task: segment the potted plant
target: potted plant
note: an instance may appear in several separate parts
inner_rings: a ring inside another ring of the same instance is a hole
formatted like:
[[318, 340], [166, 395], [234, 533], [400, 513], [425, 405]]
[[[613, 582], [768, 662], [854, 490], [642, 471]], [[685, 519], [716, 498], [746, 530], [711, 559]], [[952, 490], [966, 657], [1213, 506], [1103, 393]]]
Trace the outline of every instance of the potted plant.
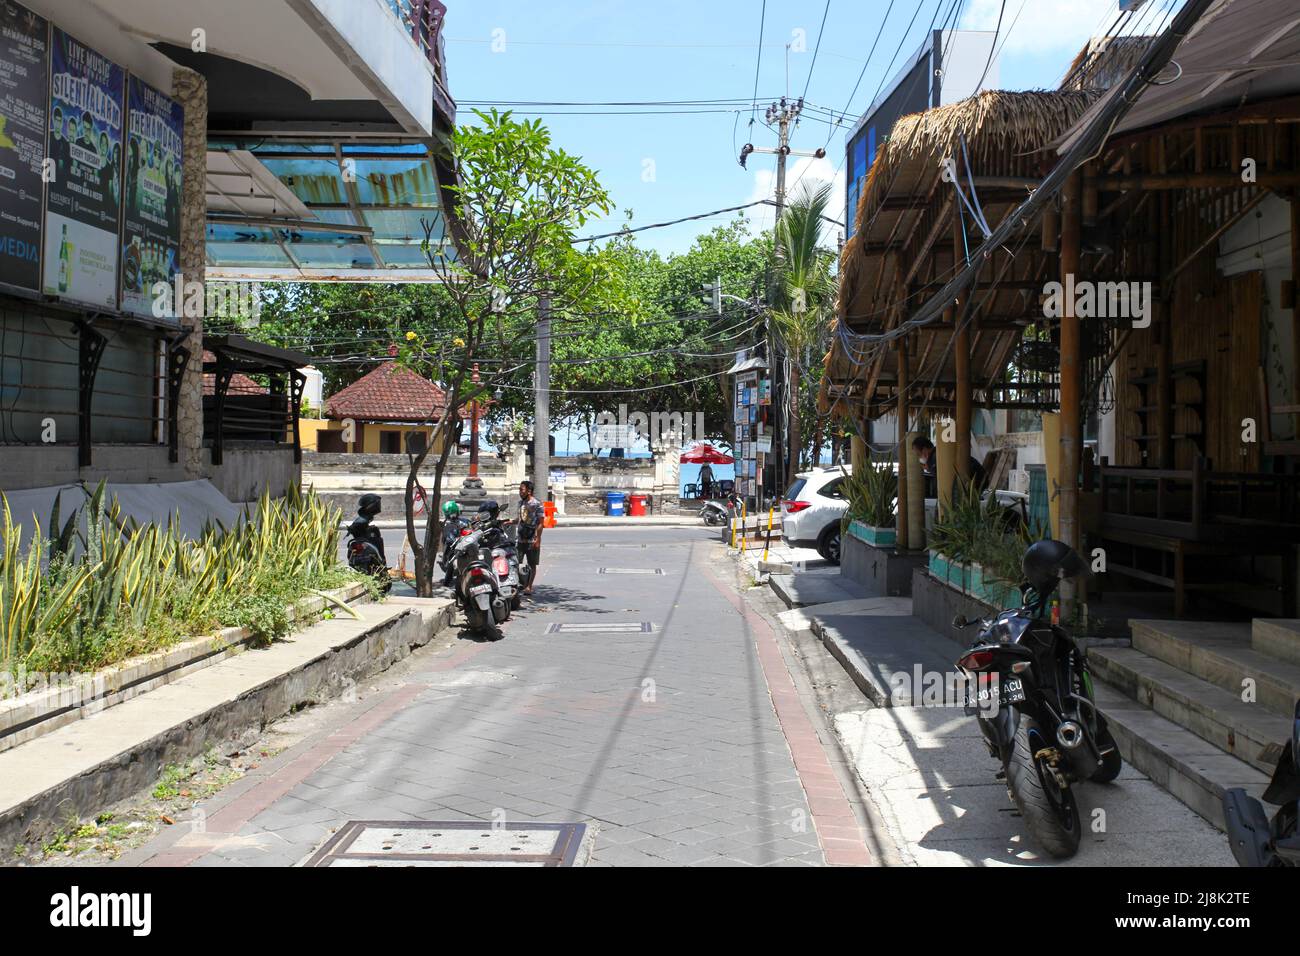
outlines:
[[891, 461], [869, 465], [858, 474], [847, 476], [844, 485], [849, 504], [844, 518], [845, 532], [868, 544], [883, 548], [893, 548], [897, 542], [895, 506], [897, 497], [898, 477]]
[[928, 541], [930, 550], [929, 567], [931, 576], [953, 588], [992, 606], [1003, 607], [1018, 591], [1016, 584], [1021, 578], [1020, 559], [1028, 545], [1040, 535], [1011, 512], [999, 506], [994, 495], [982, 502], [977, 487], [968, 486], [954, 493], [950, 504], [928, 532]]

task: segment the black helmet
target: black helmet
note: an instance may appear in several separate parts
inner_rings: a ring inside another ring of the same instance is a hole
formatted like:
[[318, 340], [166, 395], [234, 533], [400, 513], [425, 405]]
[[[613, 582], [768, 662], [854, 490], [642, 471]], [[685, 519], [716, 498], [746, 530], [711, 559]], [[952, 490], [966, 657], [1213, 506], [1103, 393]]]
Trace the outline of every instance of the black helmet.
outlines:
[[499, 502], [489, 499], [481, 503], [478, 509], [479, 516], [487, 516], [494, 520], [498, 518], [500, 510]]
[[380, 513], [381, 509], [381, 497], [372, 493], [367, 493], [360, 497], [358, 510], [359, 514], [367, 518], [372, 518]]
[[1022, 569], [1026, 580], [1042, 599], [1046, 599], [1060, 579], [1071, 578], [1087, 574], [1087, 566], [1081, 557], [1063, 542], [1049, 539], [1036, 542], [1028, 548], [1022, 559]]

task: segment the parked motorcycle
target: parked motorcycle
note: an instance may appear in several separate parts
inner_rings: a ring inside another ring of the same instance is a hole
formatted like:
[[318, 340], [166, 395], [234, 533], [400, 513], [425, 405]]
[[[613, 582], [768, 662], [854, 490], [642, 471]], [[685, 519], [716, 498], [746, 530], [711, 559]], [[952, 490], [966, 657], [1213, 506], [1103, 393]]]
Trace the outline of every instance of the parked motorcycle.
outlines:
[[1003, 610], [992, 618], [970, 623], [960, 615], [952, 623], [959, 630], [978, 622], [979, 638], [956, 664], [968, 676], [966, 713], [976, 715], [990, 755], [1000, 760], [1008, 790], [1033, 838], [1053, 857], [1070, 857], [1078, 850], [1082, 826], [1072, 787], [1080, 781], [1108, 782], [1117, 778], [1123, 761], [1105, 720], [1093, 703], [1092, 681], [1083, 652], [1066, 631], [1043, 617], [1059, 580], [1087, 574], [1086, 565], [1072, 549], [1059, 541], [1045, 540], [1031, 545], [1021, 560], [1026, 583], [1021, 586], [1022, 607]]
[[457, 605], [463, 609], [470, 629], [496, 640], [503, 636], [498, 625], [508, 619], [510, 612], [510, 596], [503, 592], [500, 571], [509, 572], [507, 557], [493, 553], [505, 539], [498, 517], [496, 502], [484, 502], [469, 528], [464, 529], [455, 543], [453, 553], [455, 572]]
[[1221, 799], [1232, 852], [1241, 867], [1300, 867], [1300, 831], [1297, 826], [1300, 815], [1300, 702], [1296, 703], [1291, 738], [1284, 747], [1270, 783], [1262, 795], [1263, 801], [1279, 807], [1270, 822], [1263, 804], [1240, 788], [1227, 789]]
[[739, 513], [741, 502], [740, 496], [734, 492], [726, 497], [725, 502], [714, 500], [707, 501], [699, 512], [699, 516], [706, 526], [719, 527], [726, 524], [730, 521], [732, 514]]
[[347, 532], [349, 538], [346, 549], [348, 563], [351, 568], [361, 573], [374, 577], [385, 595], [391, 591], [392, 583], [387, 564], [382, 534], [372, 521], [381, 511], [381, 499], [375, 494], [366, 494], [359, 499], [358, 515], [348, 527]]

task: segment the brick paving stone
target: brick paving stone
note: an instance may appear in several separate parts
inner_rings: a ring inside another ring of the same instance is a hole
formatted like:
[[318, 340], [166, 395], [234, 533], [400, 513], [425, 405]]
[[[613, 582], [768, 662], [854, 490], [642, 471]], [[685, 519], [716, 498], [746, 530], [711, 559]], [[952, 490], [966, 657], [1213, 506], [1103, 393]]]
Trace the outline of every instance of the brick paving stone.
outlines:
[[[612, 577], [593, 587], [591, 574], [604, 558], [594, 547], [574, 547], [544, 566], [535, 601], [506, 624], [504, 640], [481, 646], [450, 667], [432, 660], [408, 676], [415, 696], [248, 821], [247, 833], [274, 832], [284, 840], [258, 862], [253, 852], [211, 851], [198, 864], [228, 859], [236, 865], [265, 865], [265, 859], [302, 859], [330, 827], [349, 819], [477, 819], [488, 822], [496, 809], [519, 818], [593, 823], [597, 827], [592, 860], [595, 865], [804, 865], [824, 862], [810, 810], [831, 815], [834, 826], [853, 817], [823, 759], [802, 782], [792, 754], [822, 745], [810, 725], [784, 728], [773, 705], [786, 706], [792, 693], [788, 673], [776, 693], [768, 687], [772, 651], [757, 644], [751, 621], [726, 606], [722, 592], [704, 569], [720, 554], [715, 545], [684, 529], [672, 531], [674, 570], [661, 576]], [[653, 634], [544, 633], [550, 623], [651, 619], [659, 628]], [[607, 541], [618, 529], [591, 529], [559, 536], [559, 541]], [[629, 565], [666, 566], [649, 548], [619, 559]], [[833, 837], [847, 856], [847, 825]], [[654, 680], [654, 701], [643, 700], [646, 679]]]

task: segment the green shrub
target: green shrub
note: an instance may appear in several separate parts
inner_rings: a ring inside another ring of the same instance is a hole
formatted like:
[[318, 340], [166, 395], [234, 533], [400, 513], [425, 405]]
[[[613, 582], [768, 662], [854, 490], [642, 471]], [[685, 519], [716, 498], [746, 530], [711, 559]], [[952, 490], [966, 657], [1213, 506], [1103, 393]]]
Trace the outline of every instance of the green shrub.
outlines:
[[290, 629], [288, 606], [316, 590], [337, 588], [359, 578], [337, 562], [340, 511], [295, 488], [277, 502], [264, 495], [251, 515], [231, 528], [208, 526], [196, 540], [183, 537], [174, 523], [141, 525], [123, 520], [116, 500], [109, 500], [102, 482], [80, 511], [61, 524], [57, 497], [46, 530], [37, 523], [25, 554], [19, 551], [19, 534], [4, 496], [0, 548], [0, 667], [48, 671], [93, 669], [225, 626], [247, 626], [264, 642], [282, 638]]
[[883, 528], [895, 527], [895, 509], [898, 481], [892, 462], [875, 463], [869, 463], [861, 472], [846, 476], [843, 486], [848, 503], [845, 519], [845, 528], [848, 521], [857, 520], [868, 526]]

